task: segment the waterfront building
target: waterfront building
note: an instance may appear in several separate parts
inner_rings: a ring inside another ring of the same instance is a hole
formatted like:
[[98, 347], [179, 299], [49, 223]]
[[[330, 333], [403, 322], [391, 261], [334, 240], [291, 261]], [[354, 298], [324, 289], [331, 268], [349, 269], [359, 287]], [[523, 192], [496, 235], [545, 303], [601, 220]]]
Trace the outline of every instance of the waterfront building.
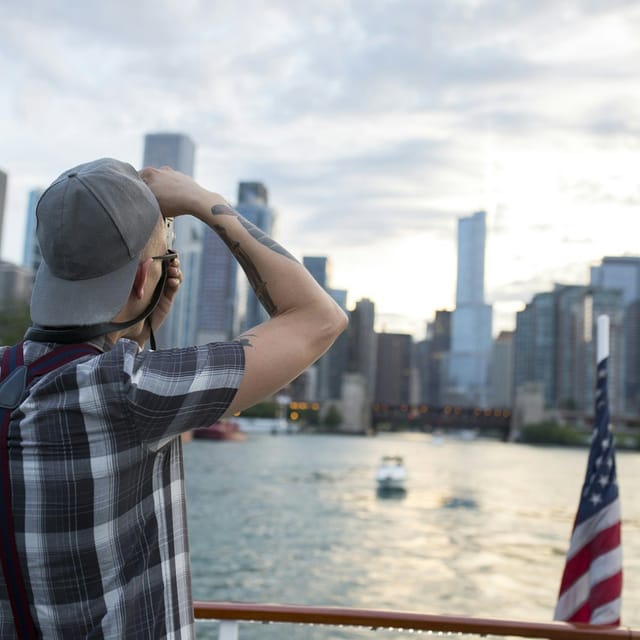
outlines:
[[376, 381], [374, 402], [395, 406], [408, 405], [412, 400], [411, 394], [412, 384], [412, 357], [413, 345], [412, 336], [408, 334], [390, 333], [378, 333], [377, 338], [377, 350]]
[[636, 415], [640, 415], [640, 298], [626, 306], [623, 323], [623, 340], [625, 387], [624, 391], [626, 411]]
[[576, 314], [579, 314], [580, 307], [588, 291], [588, 287], [584, 285], [567, 285], [555, 284], [553, 291], [554, 319], [554, 343], [553, 348], [556, 354], [554, 361], [554, 373], [553, 390], [547, 399], [548, 403], [562, 409], [571, 409], [576, 406], [575, 395], [575, 364], [573, 360], [577, 342], [581, 339], [582, 331], [578, 329]]
[[596, 328], [598, 315], [607, 314], [610, 318], [610, 366], [609, 391], [611, 412], [617, 414], [623, 410], [622, 395], [623, 370], [622, 361], [622, 324], [623, 310], [622, 297], [619, 291], [579, 285], [565, 285], [555, 284], [553, 291], [537, 293], [522, 311], [517, 313], [514, 340], [514, 392], [530, 383], [541, 384], [545, 408], [591, 413], [593, 409], [593, 395], [595, 386]]
[[5, 261], [0, 260], [0, 311], [5, 311], [9, 310], [16, 304], [29, 304], [34, 273], [31, 269]]
[[29, 193], [26, 216], [26, 222], [22, 263], [24, 267], [30, 269], [35, 273], [41, 261], [41, 256], [39, 244], [36, 233], [37, 220], [36, 215], [36, 209], [37, 203], [44, 190], [40, 188], [29, 191]]
[[513, 355], [514, 349], [513, 344], [514, 332], [510, 331], [502, 331], [493, 342], [490, 364], [489, 375], [489, 406], [495, 408], [510, 408], [513, 404]]
[[608, 315], [610, 324], [608, 375], [608, 395], [610, 412], [612, 416], [624, 413], [623, 384], [622, 332], [624, 309], [622, 292], [618, 290], [591, 287], [586, 290], [581, 300], [574, 306], [573, 313], [575, 319], [577, 338], [574, 343], [574, 350], [572, 357], [574, 368], [572, 397], [578, 410], [587, 413], [593, 413], [597, 358], [597, 318], [601, 315]]
[[447, 394], [449, 401], [470, 406], [487, 406], [487, 380], [492, 341], [492, 307], [485, 303], [484, 276], [486, 226], [486, 215], [484, 211], [479, 211], [468, 217], [460, 218], [458, 222], [458, 245], [457, 268], [456, 306], [451, 319], [451, 348], [449, 360], [449, 376]]
[[431, 323], [427, 324], [427, 334], [425, 339], [415, 342], [413, 347], [414, 351], [413, 360], [415, 364], [416, 378], [416, 387], [417, 385], [416, 396], [417, 402], [423, 404], [428, 404], [428, 392], [430, 379], [429, 374], [429, 367], [431, 356], [432, 341], [429, 334]]
[[[276, 216], [274, 209], [269, 206], [268, 193], [267, 189], [262, 182], [239, 182], [238, 193], [238, 201], [236, 207], [237, 211], [249, 221], [269, 236], [273, 237], [273, 232]], [[245, 330], [263, 322], [268, 319], [268, 315], [251, 288], [244, 285], [246, 277], [241, 270], [237, 270], [239, 282], [237, 286], [238, 297], [237, 310], [240, 316], [243, 316], [240, 329]]]
[[595, 287], [621, 290], [623, 297], [623, 304], [626, 306], [635, 301], [640, 299], [640, 257], [627, 256], [617, 257], [608, 256], [603, 258], [601, 264], [592, 266], [590, 270], [590, 282], [591, 286]]
[[630, 413], [640, 414], [640, 257], [634, 256], [626, 256], [616, 257], [608, 256], [603, 258], [601, 264], [591, 268], [591, 286], [621, 291], [624, 310], [622, 336], [623, 348], [623, 390], [625, 410]]
[[7, 175], [4, 171], [0, 170], [0, 253], [2, 249], [3, 230], [4, 220], [4, 213], [6, 200], [7, 186]]
[[542, 384], [545, 407], [555, 407], [556, 334], [555, 323], [556, 318], [554, 292], [542, 292], [536, 294], [523, 310], [516, 314], [516, 328], [514, 340], [514, 391], [528, 382], [537, 382]]
[[428, 351], [426, 355], [427, 359], [425, 376], [426, 380], [423, 384], [421, 402], [438, 406], [445, 404], [446, 382], [450, 376], [448, 370], [451, 345], [451, 324], [452, 312], [448, 310], [437, 310], [433, 322], [429, 324], [427, 329]]
[[196, 337], [196, 344], [205, 344], [209, 342], [232, 340], [240, 333], [240, 323], [244, 316], [239, 313], [238, 291], [243, 290], [238, 275], [238, 263], [220, 237], [211, 228], [205, 228], [203, 235], [203, 247], [201, 266], [198, 315]]
[[373, 400], [375, 388], [377, 340], [374, 328], [375, 320], [375, 303], [369, 299], [363, 298], [356, 302], [355, 307], [350, 312], [350, 322], [347, 330], [348, 340], [347, 372], [361, 374], [364, 387], [365, 402], [370, 406]]
[[[157, 339], [159, 346], [166, 348], [190, 346], [196, 343], [198, 318], [202, 253], [203, 249], [204, 229], [202, 222], [191, 216], [180, 216], [175, 219], [174, 226], [175, 239], [174, 247], [180, 255], [181, 270], [185, 276], [179, 292], [174, 301], [171, 313], [158, 332]], [[145, 135], [143, 165], [156, 167], [167, 166], [193, 177], [195, 157], [195, 144], [186, 134], [161, 132]]]

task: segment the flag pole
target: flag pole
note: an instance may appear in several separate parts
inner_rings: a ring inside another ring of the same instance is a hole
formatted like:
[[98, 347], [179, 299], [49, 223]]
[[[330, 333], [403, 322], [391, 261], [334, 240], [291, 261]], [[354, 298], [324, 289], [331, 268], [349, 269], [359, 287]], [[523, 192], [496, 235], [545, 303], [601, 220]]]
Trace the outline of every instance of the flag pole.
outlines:
[[599, 364], [601, 361], [609, 356], [609, 342], [610, 330], [609, 315], [600, 315], [597, 319], [597, 363]]
[[609, 316], [603, 315], [597, 317], [596, 348], [597, 365], [596, 372], [594, 426], [586, 472], [566, 559], [554, 616], [555, 620], [619, 626], [622, 594], [622, 561], [620, 505], [617, 482], [613, 439], [610, 429], [607, 370], [609, 365]]

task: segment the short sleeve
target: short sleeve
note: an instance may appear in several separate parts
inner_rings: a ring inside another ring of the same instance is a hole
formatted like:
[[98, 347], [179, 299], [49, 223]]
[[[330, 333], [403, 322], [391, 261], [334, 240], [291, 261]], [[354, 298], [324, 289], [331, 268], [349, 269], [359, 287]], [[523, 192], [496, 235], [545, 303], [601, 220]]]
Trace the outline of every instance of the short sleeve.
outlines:
[[135, 428], [144, 442], [158, 441], [178, 435], [189, 430], [208, 426], [219, 420], [229, 407], [240, 385], [244, 371], [245, 361], [243, 348], [239, 342], [223, 342], [188, 348], [138, 352], [130, 351], [125, 355], [125, 373], [129, 373], [129, 382], [126, 389], [126, 403]]

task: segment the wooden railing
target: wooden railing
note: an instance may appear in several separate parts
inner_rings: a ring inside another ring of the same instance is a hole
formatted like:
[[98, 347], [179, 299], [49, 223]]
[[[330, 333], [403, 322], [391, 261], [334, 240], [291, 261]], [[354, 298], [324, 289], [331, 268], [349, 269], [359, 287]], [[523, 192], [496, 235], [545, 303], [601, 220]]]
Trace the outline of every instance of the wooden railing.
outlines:
[[215, 602], [194, 602], [195, 619], [225, 621], [220, 633], [221, 640], [238, 638], [237, 621], [364, 627], [374, 630], [379, 629], [426, 631], [434, 632], [502, 636], [512, 636], [526, 638], [546, 638], [550, 640], [586, 640], [590, 638], [604, 640], [617, 638], [640, 639], [640, 630], [586, 625], [577, 625], [559, 622], [540, 623], [498, 619], [419, 614], [420, 613], [329, 607]]

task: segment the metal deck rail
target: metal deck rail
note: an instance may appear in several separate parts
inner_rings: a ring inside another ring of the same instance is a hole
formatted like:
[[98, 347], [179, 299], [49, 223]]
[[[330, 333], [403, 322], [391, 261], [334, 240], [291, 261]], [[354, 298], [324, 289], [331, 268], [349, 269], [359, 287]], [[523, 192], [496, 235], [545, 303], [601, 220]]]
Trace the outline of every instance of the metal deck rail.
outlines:
[[609, 627], [586, 625], [577, 625], [559, 622], [541, 623], [499, 619], [419, 614], [420, 613], [346, 608], [267, 604], [254, 604], [219, 602], [194, 602], [195, 617], [199, 620], [220, 620], [219, 640], [238, 640], [238, 625], [240, 621], [252, 622], [364, 627], [374, 630], [382, 629], [462, 634], [491, 635], [500, 637], [545, 638], [549, 640], [583, 640], [594, 639], [605, 640], [617, 638], [640, 639], [640, 631], [621, 627]]

